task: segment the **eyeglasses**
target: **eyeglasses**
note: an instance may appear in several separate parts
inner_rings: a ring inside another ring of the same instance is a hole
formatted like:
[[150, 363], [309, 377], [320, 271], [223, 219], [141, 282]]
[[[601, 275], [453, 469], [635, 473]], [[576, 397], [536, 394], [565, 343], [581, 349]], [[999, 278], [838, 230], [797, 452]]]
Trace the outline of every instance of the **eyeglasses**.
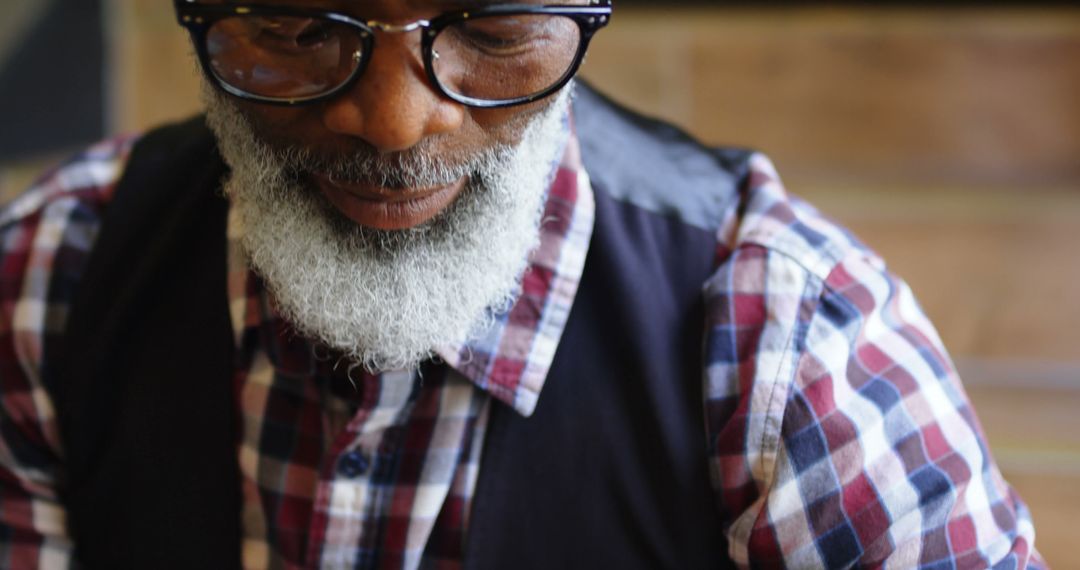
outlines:
[[175, 0], [176, 16], [191, 35], [204, 72], [215, 86], [238, 98], [276, 105], [296, 106], [327, 100], [350, 88], [360, 78], [373, 53], [376, 33], [402, 33], [421, 30], [421, 51], [426, 73], [432, 85], [444, 96], [468, 106], [487, 108], [512, 106], [536, 101], [562, 88], [577, 71], [593, 34], [608, 23], [612, 8], [609, 0], [590, 5], [544, 5], [512, 4], [449, 12], [434, 18], [398, 25], [375, 21], [361, 21], [340, 12], [255, 4], [203, 4], [188, 0]]

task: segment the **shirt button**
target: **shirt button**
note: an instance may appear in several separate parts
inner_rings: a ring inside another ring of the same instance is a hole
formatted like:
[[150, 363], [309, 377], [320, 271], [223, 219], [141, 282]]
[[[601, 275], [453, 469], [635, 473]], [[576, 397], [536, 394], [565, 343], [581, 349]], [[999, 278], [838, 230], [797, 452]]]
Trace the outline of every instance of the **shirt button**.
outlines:
[[340, 475], [351, 478], [356, 477], [362, 474], [368, 469], [370, 461], [362, 452], [354, 450], [343, 455], [338, 464], [338, 471]]

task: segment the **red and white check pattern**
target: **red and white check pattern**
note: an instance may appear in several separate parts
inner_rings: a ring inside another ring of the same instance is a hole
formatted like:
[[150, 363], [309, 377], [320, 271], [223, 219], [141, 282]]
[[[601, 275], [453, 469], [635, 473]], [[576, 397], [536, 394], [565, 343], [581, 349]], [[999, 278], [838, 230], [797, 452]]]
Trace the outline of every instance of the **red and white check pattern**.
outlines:
[[708, 432], [714, 460], [713, 473], [727, 530], [730, 557], [741, 566], [807, 568], [856, 566], [906, 568], [1019, 568], [1043, 565], [1034, 547], [1034, 531], [1027, 508], [1003, 480], [988, 451], [983, 434], [942, 343], [904, 283], [889, 273], [879, 258], [803, 202], [787, 196], [770, 162], [759, 154], [751, 159], [751, 174], [743, 195], [746, 212], [720, 229], [719, 269], [705, 286], [708, 306], [706, 387]]
[[115, 187], [133, 142], [130, 138], [100, 143], [50, 172], [30, 190], [6, 206], [0, 214], [0, 422], [0, 568], [66, 568], [72, 545], [65, 532], [65, 514], [55, 485], [61, 464], [62, 448], [54, 408], [41, 376], [42, 364], [49, 356], [48, 349], [62, 336], [68, 307], [66, 298], [51, 292], [69, 290], [77, 283], [85, 257], [97, 234], [99, 218]]

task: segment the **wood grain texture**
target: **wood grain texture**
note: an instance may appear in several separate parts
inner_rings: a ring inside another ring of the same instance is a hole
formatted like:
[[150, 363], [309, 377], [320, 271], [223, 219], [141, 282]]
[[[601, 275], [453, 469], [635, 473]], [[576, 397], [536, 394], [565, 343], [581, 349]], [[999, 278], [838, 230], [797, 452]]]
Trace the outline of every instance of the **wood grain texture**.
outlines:
[[1080, 41], [1080, 10], [853, 8], [770, 10], [705, 10], [621, 11], [597, 38], [584, 74], [637, 107], [688, 126], [693, 133], [708, 142], [747, 145], [768, 150], [789, 178], [801, 182], [831, 180], [918, 185], [926, 182], [993, 186], [1080, 185]]

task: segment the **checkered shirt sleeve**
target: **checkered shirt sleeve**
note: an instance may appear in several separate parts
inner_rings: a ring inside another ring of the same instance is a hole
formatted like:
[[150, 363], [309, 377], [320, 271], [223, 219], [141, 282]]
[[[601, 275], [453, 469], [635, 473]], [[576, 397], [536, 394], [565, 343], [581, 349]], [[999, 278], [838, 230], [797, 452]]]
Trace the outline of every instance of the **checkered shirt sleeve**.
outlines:
[[1022, 568], [1044, 566], [1034, 547], [1034, 528], [1026, 506], [1004, 480], [993, 461], [975, 414], [940, 340], [905, 284], [889, 273], [879, 258], [805, 204], [787, 196], [769, 160], [759, 155], [752, 158], [743, 215], [728, 221], [720, 231], [720, 267], [707, 284], [706, 413], [714, 481], [732, 559], [741, 567]]
[[130, 149], [131, 139], [117, 139], [91, 148], [47, 174], [29, 190], [0, 211], [0, 409], [0, 568], [62, 568], [70, 566], [72, 546], [65, 529], [65, 512], [58, 499], [58, 474], [62, 452], [54, 408], [45, 388], [47, 369], [42, 370], [50, 349], [63, 332], [68, 300], [80, 275], [99, 226], [101, 213], [109, 199]]

